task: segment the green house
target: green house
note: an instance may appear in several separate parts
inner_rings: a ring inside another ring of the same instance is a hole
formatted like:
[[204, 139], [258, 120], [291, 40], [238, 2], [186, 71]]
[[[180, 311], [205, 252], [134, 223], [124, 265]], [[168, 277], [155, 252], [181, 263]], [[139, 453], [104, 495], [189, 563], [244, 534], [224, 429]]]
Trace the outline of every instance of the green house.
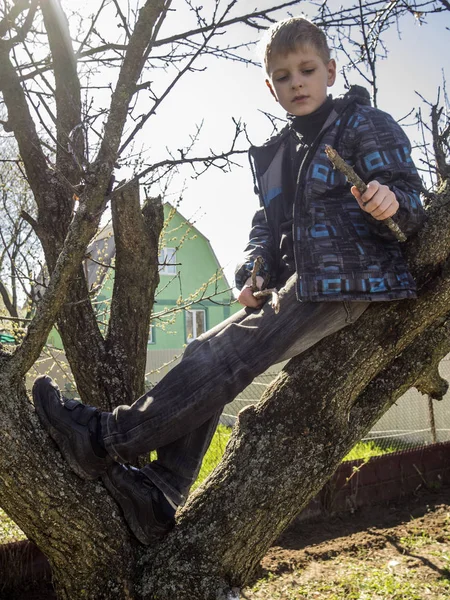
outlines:
[[[231, 288], [224, 275], [208, 239], [172, 205], [165, 203], [164, 208], [165, 223], [161, 237], [159, 260], [160, 282], [156, 292], [149, 334], [147, 356], [147, 384], [155, 383], [179, 360], [187, 344], [240, 309], [235, 300]], [[102, 230], [88, 249], [89, 257], [85, 263], [85, 271], [90, 290], [97, 290], [94, 303], [101, 329], [106, 330], [114, 280], [114, 270], [108, 267], [114, 264], [115, 249], [112, 228], [109, 224]], [[49, 345], [62, 349], [61, 340], [54, 329], [49, 337]]]

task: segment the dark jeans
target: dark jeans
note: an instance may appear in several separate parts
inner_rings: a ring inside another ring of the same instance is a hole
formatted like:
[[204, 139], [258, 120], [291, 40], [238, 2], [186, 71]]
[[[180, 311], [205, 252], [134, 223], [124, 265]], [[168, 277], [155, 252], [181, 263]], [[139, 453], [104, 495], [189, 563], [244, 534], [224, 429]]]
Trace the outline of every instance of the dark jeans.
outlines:
[[102, 413], [102, 428], [105, 445], [110, 455], [119, 462], [130, 463], [139, 455], [157, 449], [158, 459], [143, 468], [145, 475], [177, 505], [184, 503], [191, 486], [195, 480], [225, 404], [229, 403], [259, 375], [272, 365], [302, 353], [318, 341], [355, 321], [368, 306], [368, 302], [297, 302], [294, 275], [280, 292], [280, 310], [277, 315], [267, 302], [260, 310], [244, 309], [204, 334], [188, 346], [181, 361], [149, 392], [129, 406], [120, 406], [111, 413]]

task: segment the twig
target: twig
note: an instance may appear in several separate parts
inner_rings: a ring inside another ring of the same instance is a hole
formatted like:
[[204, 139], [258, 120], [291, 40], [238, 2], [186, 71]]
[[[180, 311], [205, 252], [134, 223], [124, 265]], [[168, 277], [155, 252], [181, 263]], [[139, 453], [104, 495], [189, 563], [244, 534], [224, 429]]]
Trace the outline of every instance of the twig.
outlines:
[[0, 320], [5, 320], [15, 322], [30, 322], [33, 320], [30, 318], [25, 318], [6, 316], [0, 315]]
[[270, 304], [276, 314], [278, 314], [280, 309], [278, 290], [275, 288], [269, 288], [271, 289], [260, 290], [253, 293], [253, 296], [257, 299], [266, 297], [270, 295], [271, 297]]
[[[346, 176], [347, 180], [355, 186], [362, 195], [367, 190], [367, 186], [357, 174], [352, 167], [345, 162], [335, 149], [327, 145], [325, 148], [325, 152], [335, 168], [342, 172]], [[383, 221], [394, 234], [398, 241], [403, 242], [407, 240], [407, 238], [401, 230], [399, 226], [395, 223], [391, 217], [383, 220]]]

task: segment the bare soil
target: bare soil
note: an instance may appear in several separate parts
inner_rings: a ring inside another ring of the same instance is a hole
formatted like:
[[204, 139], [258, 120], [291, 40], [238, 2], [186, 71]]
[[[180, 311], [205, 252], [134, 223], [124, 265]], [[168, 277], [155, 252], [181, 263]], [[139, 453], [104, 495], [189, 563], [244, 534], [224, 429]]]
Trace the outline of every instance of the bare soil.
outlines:
[[[370, 507], [313, 522], [295, 522], [280, 538], [261, 562], [260, 580], [242, 592], [242, 598], [250, 600], [320, 600], [324, 599], [391, 600], [444, 600], [450, 597], [450, 487], [435, 491], [420, 489], [414, 495], [397, 502]], [[378, 585], [370, 579], [372, 573], [380, 574]], [[365, 578], [369, 584], [364, 587], [360, 581]]]

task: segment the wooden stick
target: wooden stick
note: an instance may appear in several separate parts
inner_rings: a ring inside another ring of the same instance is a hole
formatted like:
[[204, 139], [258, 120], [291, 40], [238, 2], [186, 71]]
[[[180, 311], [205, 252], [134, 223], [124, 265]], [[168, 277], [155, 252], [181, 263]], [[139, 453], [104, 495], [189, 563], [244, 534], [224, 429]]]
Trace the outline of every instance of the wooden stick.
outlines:
[[280, 309], [278, 291], [275, 287], [270, 289], [260, 290], [253, 293], [253, 296], [258, 299], [263, 298], [270, 295], [271, 299], [270, 304], [276, 315]]
[[[351, 166], [345, 162], [335, 149], [327, 145], [325, 149], [327, 156], [335, 168], [336, 168], [344, 174], [349, 182], [355, 186], [362, 195], [367, 190], [367, 186], [357, 174]], [[394, 234], [398, 241], [403, 242], [407, 240], [407, 238], [390, 216], [382, 221]]]
[[263, 261], [262, 257], [258, 256], [255, 260], [251, 274], [252, 284], [251, 288], [253, 293], [253, 296], [257, 299], [266, 297], [271, 295], [271, 301], [270, 303], [276, 314], [278, 314], [280, 308], [278, 292], [276, 288], [267, 289], [263, 290], [259, 290], [256, 283], [256, 278], [259, 268]]

